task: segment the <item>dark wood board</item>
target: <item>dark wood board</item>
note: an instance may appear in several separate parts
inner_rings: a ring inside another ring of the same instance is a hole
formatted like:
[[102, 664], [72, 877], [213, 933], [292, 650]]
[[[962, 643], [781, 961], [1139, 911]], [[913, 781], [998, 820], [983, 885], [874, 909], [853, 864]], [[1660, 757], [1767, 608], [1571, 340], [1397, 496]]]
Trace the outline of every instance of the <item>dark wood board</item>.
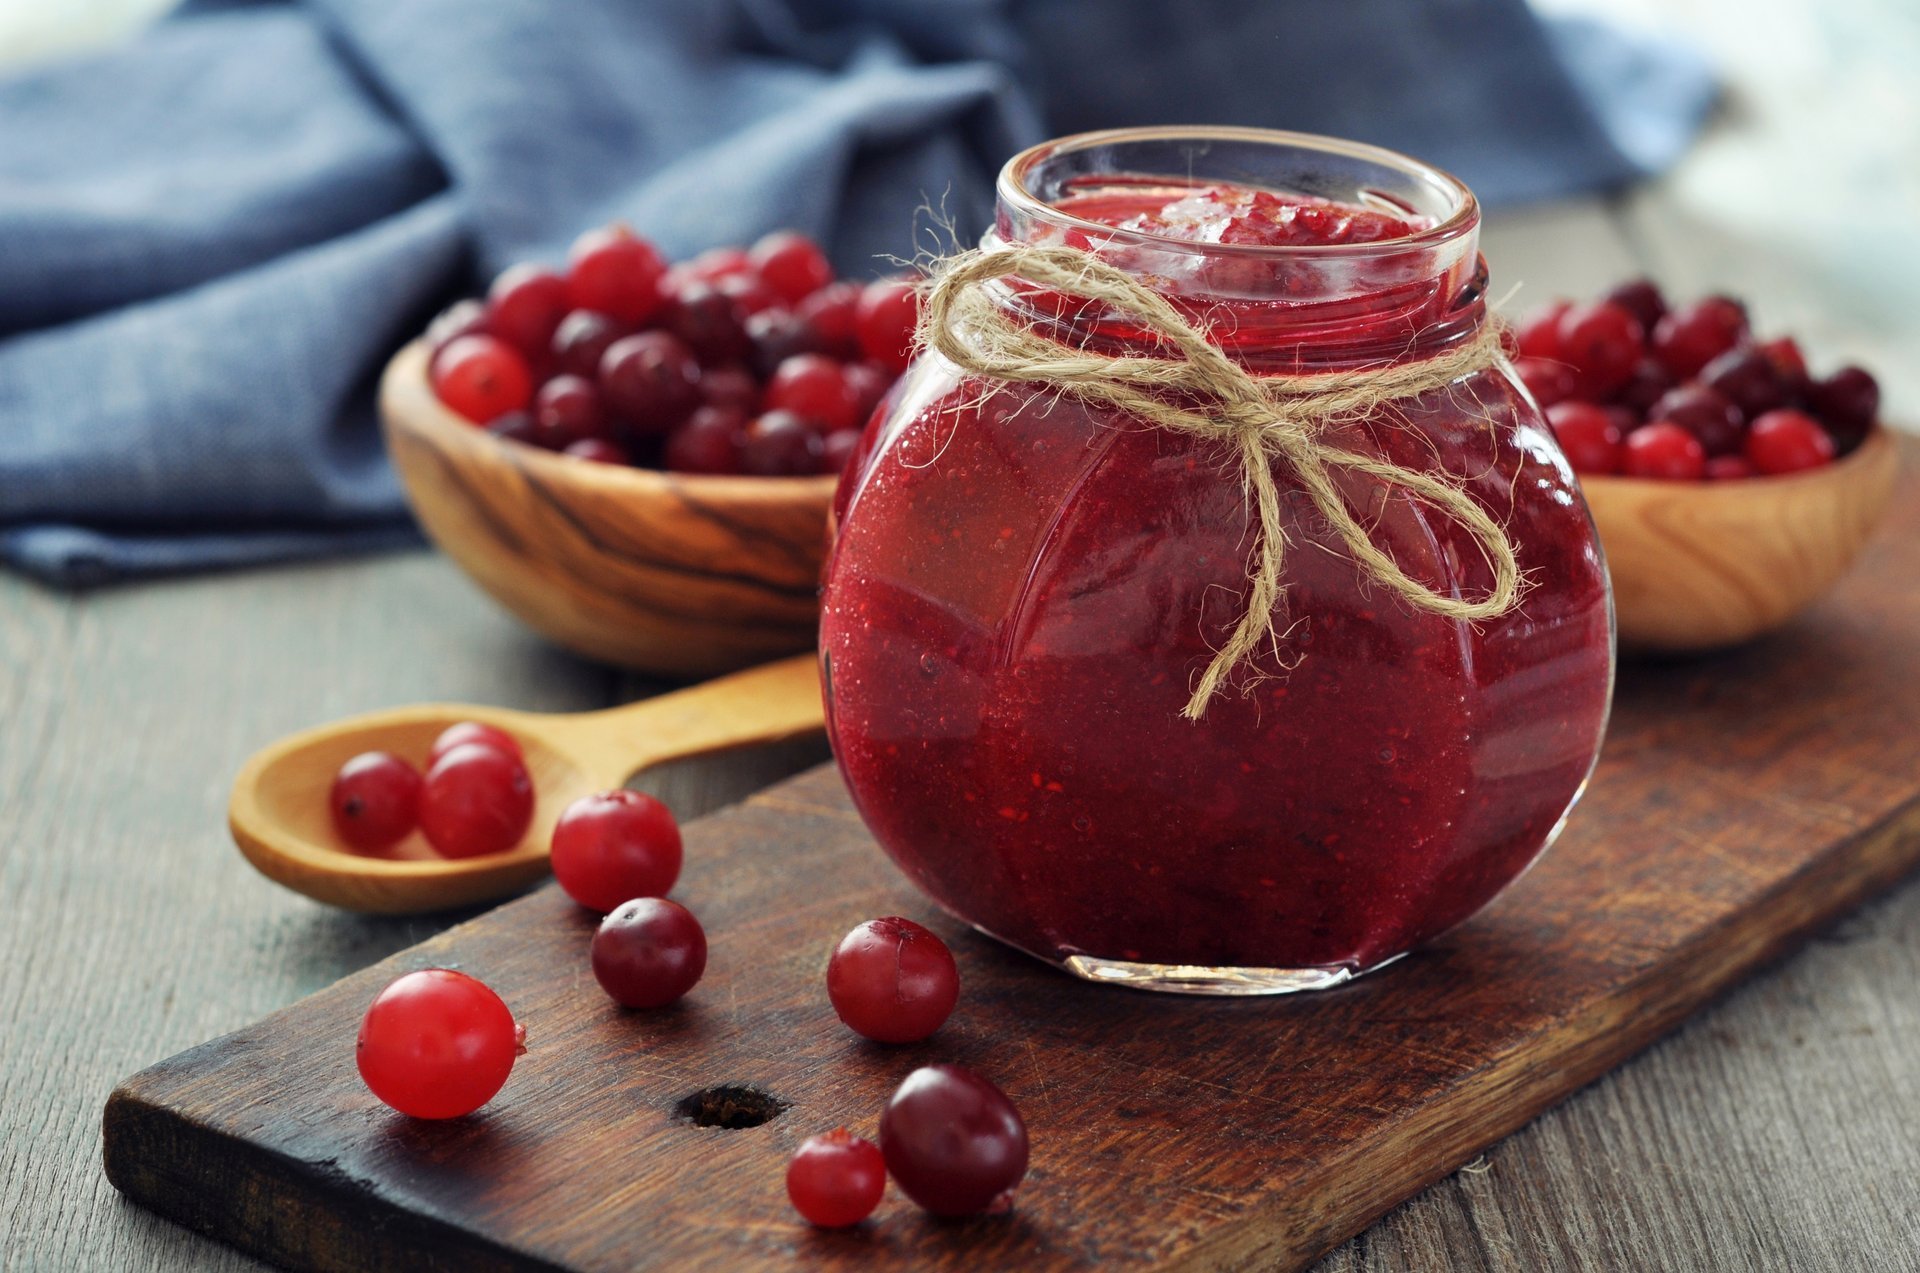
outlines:
[[[714, 950], [707, 978], [683, 1006], [658, 1014], [621, 1014], [601, 996], [584, 964], [591, 922], [551, 888], [497, 909], [261, 1021], [134, 1076], [109, 1098], [104, 1136], [108, 1177], [134, 1200], [268, 1259], [303, 1268], [439, 1268], [1300, 1266], [1643, 1047], [1701, 1004], [1920, 861], [1920, 503], [1910, 471], [1897, 510], [1853, 576], [1810, 616], [1772, 639], [1712, 660], [1624, 667], [1601, 770], [1559, 845], [1486, 914], [1401, 964], [1338, 992], [1266, 1001], [1185, 1000], [1080, 984], [937, 918], [874, 849], [830, 770], [814, 772], [692, 826], [682, 898], [706, 920]], [[818, 1234], [794, 1220], [781, 1189], [786, 1156], [803, 1137], [843, 1122], [871, 1135], [883, 1097], [910, 1067], [953, 1059], [995, 1078], [1023, 1108], [1034, 1134], [1034, 1166], [1012, 1216], [936, 1223], [892, 1193], [874, 1221], [855, 1233]], [[403, 969], [457, 965], [493, 983], [529, 1028], [531, 1049], [496, 1102], [467, 1121], [418, 1125], [383, 1110], [360, 1085], [350, 1057], [358, 1017], [379, 986]], [[860, 918], [890, 911], [925, 917], [954, 942], [966, 985], [960, 1010], [933, 1041], [899, 1050], [860, 1043], [835, 1022], [820, 981], [830, 943]], [[727, 1082], [753, 1084], [790, 1104], [766, 1125], [738, 1130], [695, 1127], [675, 1110], [685, 1096]]]

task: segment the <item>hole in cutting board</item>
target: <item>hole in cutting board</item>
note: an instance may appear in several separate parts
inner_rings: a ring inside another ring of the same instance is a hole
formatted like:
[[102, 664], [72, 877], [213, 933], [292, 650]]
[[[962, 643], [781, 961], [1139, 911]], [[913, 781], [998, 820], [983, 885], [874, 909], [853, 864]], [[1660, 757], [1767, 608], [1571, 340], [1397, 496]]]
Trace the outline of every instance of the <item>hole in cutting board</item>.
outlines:
[[735, 1130], [755, 1127], [771, 1121], [789, 1108], [789, 1103], [757, 1088], [740, 1084], [725, 1084], [693, 1092], [675, 1104], [676, 1113], [697, 1126]]

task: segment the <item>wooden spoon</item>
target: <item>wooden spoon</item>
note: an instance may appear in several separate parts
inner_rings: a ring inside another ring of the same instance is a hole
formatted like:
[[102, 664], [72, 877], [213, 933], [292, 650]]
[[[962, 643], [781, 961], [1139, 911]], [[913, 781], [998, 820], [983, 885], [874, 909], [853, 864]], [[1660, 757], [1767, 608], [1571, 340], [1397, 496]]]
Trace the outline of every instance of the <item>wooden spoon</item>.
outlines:
[[[424, 704], [361, 715], [285, 738], [253, 755], [236, 778], [229, 805], [230, 831], [244, 855], [263, 875], [322, 902], [362, 912], [397, 914], [438, 910], [501, 897], [527, 886], [547, 871], [551, 831], [560, 813], [579, 796], [620, 786], [636, 772], [665, 762], [794, 737], [823, 728], [823, 717], [816, 657], [797, 656], [619, 708], [575, 714], [544, 714], [459, 704]], [[530, 829], [521, 843], [507, 852], [468, 859], [441, 859], [417, 832], [384, 855], [363, 855], [347, 849], [332, 826], [328, 797], [335, 773], [350, 756], [383, 749], [419, 764], [440, 730], [466, 719], [503, 727], [521, 743], [538, 797]]]

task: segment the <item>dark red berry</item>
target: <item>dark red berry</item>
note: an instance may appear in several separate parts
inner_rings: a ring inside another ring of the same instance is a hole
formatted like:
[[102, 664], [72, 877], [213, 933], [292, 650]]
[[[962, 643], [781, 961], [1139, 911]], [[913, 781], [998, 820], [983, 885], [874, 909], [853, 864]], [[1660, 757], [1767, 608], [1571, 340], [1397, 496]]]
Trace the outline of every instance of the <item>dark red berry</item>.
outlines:
[[1856, 366], [1846, 366], [1828, 377], [1812, 382], [1808, 392], [1809, 407], [1839, 439], [1857, 442], [1870, 430], [1879, 413], [1880, 393], [1878, 383], [1870, 373]]
[[742, 435], [740, 452], [742, 472], [758, 476], [799, 476], [817, 472], [823, 444], [818, 433], [797, 416], [777, 411], [764, 414], [753, 421]]
[[466, 335], [489, 334], [486, 323], [486, 308], [483, 302], [472, 298], [457, 301], [439, 314], [428, 324], [425, 337], [430, 353], [436, 354], [453, 340]]
[[556, 329], [551, 346], [552, 363], [558, 372], [591, 380], [596, 378], [605, 351], [617, 340], [632, 333], [631, 328], [602, 314], [586, 310], [575, 310], [566, 315]]
[[851, 428], [827, 434], [822, 441], [822, 451], [819, 461], [819, 472], [831, 475], [839, 475], [845, 472], [859, 452], [864, 435], [860, 428]]
[[1739, 480], [1757, 476], [1757, 472], [1749, 462], [1741, 455], [1720, 455], [1709, 457], [1705, 465], [1704, 476], [1708, 481]]
[[865, 359], [898, 370], [904, 368], [912, 357], [914, 336], [918, 315], [918, 297], [914, 283], [904, 280], [883, 280], [868, 285], [863, 291], [856, 309], [856, 331]]
[[1728, 351], [1712, 360], [1698, 375], [1699, 382], [1719, 392], [1739, 409], [1744, 420], [1750, 421], [1765, 413], [1788, 404], [1789, 389], [1770, 360], [1758, 348], [1744, 347]]
[[571, 803], [557, 821], [553, 832], [551, 858], [553, 873], [560, 886], [580, 905], [607, 913], [633, 898], [665, 896], [678, 878], [683, 860], [682, 840], [676, 820], [664, 804], [647, 794], [621, 789], [585, 796]]
[[780, 364], [789, 358], [808, 353], [821, 353], [824, 345], [820, 334], [807, 320], [789, 311], [778, 309], [753, 315], [745, 322], [750, 344], [750, 361], [754, 372], [764, 379], [772, 376]]
[[1556, 360], [1563, 359], [1558, 329], [1560, 319], [1572, 306], [1572, 301], [1554, 299], [1530, 313], [1518, 326], [1516, 338], [1518, 356]]
[[1573, 397], [1579, 388], [1578, 376], [1570, 366], [1559, 361], [1521, 357], [1513, 363], [1515, 372], [1537, 404], [1543, 409]]
[[737, 364], [704, 369], [701, 378], [701, 393], [704, 404], [750, 416], [758, 412], [761, 392], [759, 383], [749, 371]]
[[1812, 416], [1796, 409], [1778, 409], [1764, 414], [1752, 422], [1745, 441], [1744, 457], [1760, 475], [1782, 475], [1827, 465], [1835, 458], [1836, 447], [1832, 438]]
[[661, 306], [660, 283], [667, 266], [656, 248], [623, 225], [617, 224], [586, 232], [572, 246], [567, 280], [574, 307], [599, 312], [629, 324], [639, 324], [652, 317]]
[[859, 404], [840, 363], [819, 354], [800, 354], [780, 363], [764, 390], [763, 401], [766, 410], [789, 411], [814, 425], [823, 433], [853, 427], [860, 423]]
[[665, 444], [664, 465], [670, 471], [703, 474], [736, 474], [741, 472], [741, 449], [747, 422], [746, 417], [737, 411], [713, 406], [702, 406], [669, 436]]
[[355, 849], [368, 852], [383, 850], [405, 838], [417, 825], [422, 778], [411, 765], [390, 753], [375, 751], [355, 755], [342, 766], [332, 784], [329, 803], [335, 827], [341, 837]]
[[834, 276], [833, 268], [820, 248], [808, 237], [793, 231], [776, 231], [765, 236], [754, 244], [749, 254], [761, 280], [789, 305], [795, 304], [830, 283]]
[[791, 1160], [786, 1175], [786, 1188], [792, 1205], [809, 1223], [824, 1228], [840, 1228], [857, 1224], [871, 1214], [884, 1196], [886, 1169], [881, 1150], [870, 1141], [852, 1135], [843, 1127], [805, 1140]]
[[1674, 387], [1673, 378], [1658, 361], [1644, 356], [1631, 375], [1615, 392], [1613, 396], [1615, 402], [1630, 409], [1643, 419], [1649, 418], [1649, 413], [1659, 398]]
[[1655, 357], [1679, 380], [1691, 379], [1710, 361], [1745, 339], [1748, 328], [1745, 308], [1738, 302], [1723, 296], [1711, 296], [1670, 312], [1657, 323], [1651, 335], [1651, 348]]
[[1755, 347], [1769, 362], [1782, 380], [1790, 384], [1797, 384], [1806, 380], [1808, 376], [1808, 370], [1804, 355], [1795, 340], [1788, 336], [1760, 343]]
[[700, 368], [692, 352], [676, 337], [663, 331], [651, 331], [620, 339], [605, 351], [598, 378], [605, 400], [614, 413], [638, 433], [663, 434], [688, 417], [699, 401]]
[[473, 423], [486, 424], [506, 414], [527, 408], [533, 391], [533, 378], [524, 358], [504, 341], [488, 335], [468, 335], [454, 339], [432, 358], [429, 369], [431, 386], [442, 403]]
[[847, 382], [855, 397], [857, 405], [857, 421], [864, 424], [899, 379], [896, 372], [870, 363], [851, 363], [846, 366], [844, 372]]
[[710, 284], [690, 280], [672, 290], [658, 320], [660, 327], [681, 339], [704, 366], [733, 363], [747, 356], [751, 348], [742, 316], [732, 301]]
[[1630, 379], [1644, 352], [1644, 333], [1639, 323], [1627, 309], [1609, 302], [1571, 306], [1561, 317], [1557, 329], [1563, 359], [1574, 367], [1584, 391], [1600, 399], [1612, 393]]
[[508, 732], [495, 726], [473, 721], [463, 721], [450, 726], [441, 732], [430, 747], [426, 763], [429, 769], [448, 752], [458, 746], [472, 744], [489, 747], [502, 752], [524, 764], [524, 752], [519, 742]]
[[750, 273], [729, 275], [720, 279], [714, 285], [717, 291], [731, 302], [736, 311], [746, 317], [777, 309], [784, 309], [782, 298], [756, 275]]
[[531, 821], [535, 796], [528, 772], [519, 759], [490, 746], [468, 742], [445, 752], [429, 769], [422, 790], [419, 809], [421, 829], [434, 849], [444, 857], [465, 858], [503, 852], [519, 844]]
[[818, 333], [824, 352], [843, 360], [854, 360], [860, 355], [856, 326], [857, 307], [863, 289], [857, 284], [847, 281], [828, 283], [801, 302], [795, 309], [795, 313]]
[[559, 275], [531, 263], [511, 266], [498, 276], [489, 290], [487, 304], [489, 330], [528, 357], [543, 358], [547, 356], [556, 329], [567, 312], [574, 307], [566, 280]]
[[535, 437], [538, 444], [554, 450], [564, 450], [576, 442], [603, 437], [608, 427], [607, 413], [598, 387], [594, 382], [572, 375], [560, 375], [541, 386], [534, 400]]
[[485, 427], [487, 432], [498, 438], [533, 446], [540, 445], [536, 437], [536, 431], [532, 415], [526, 411], [508, 412], [488, 422]]
[[706, 965], [707, 945], [704, 932], [695, 917], [678, 903], [662, 898], [638, 898], [622, 903], [604, 918], [590, 945], [593, 972], [605, 991], [617, 1002], [629, 1008], [657, 1008], [681, 999], [699, 981]]
[[1625, 476], [1666, 480], [1698, 480], [1704, 475], [1706, 454], [1698, 439], [1680, 426], [1662, 421], [1643, 426], [1627, 436], [1623, 448], [1621, 471]]
[[1029, 1154], [1028, 1132], [1016, 1108], [996, 1086], [960, 1066], [947, 1064], [923, 1067], [910, 1073], [889, 1100], [881, 1116], [880, 1137], [883, 1159], [896, 1184], [918, 1205], [938, 1216], [961, 1216], [981, 1213], [1010, 1202], [1010, 1194], [1026, 1174]]
[[356, 1046], [356, 1065], [364, 1081], [377, 1098], [402, 1114], [425, 1119], [463, 1117], [489, 1102], [503, 1086], [524, 1046], [524, 1034], [499, 996], [476, 978], [444, 968], [410, 972], [388, 985], [373, 1001], [362, 1020]]
[[1546, 416], [1575, 473], [1604, 475], [1616, 472], [1620, 465], [1623, 431], [1605, 409], [1586, 402], [1565, 401], [1546, 409]]
[[1688, 383], [1672, 390], [1660, 398], [1648, 412], [1648, 421], [1668, 421], [1685, 429], [1698, 439], [1709, 456], [1735, 453], [1740, 449], [1745, 422], [1738, 408], [1717, 390], [1698, 383]]
[[827, 990], [836, 1013], [849, 1028], [868, 1039], [885, 1043], [915, 1043], [930, 1036], [944, 1023], [958, 1000], [959, 982], [957, 966], [944, 941], [922, 925], [900, 917], [885, 917], [864, 922], [846, 935], [832, 954], [827, 971]]
[[1605, 301], [1619, 306], [1632, 314], [1642, 327], [1643, 332], [1650, 333], [1658, 322], [1668, 311], [1667, 302], [1657, 286], [1648, 279], [1641, 278], [1619, 284], [1603, 297]]
[[630, 465], [632, 461], [628, 452], [618, 444], [602, 438], [583, 438], [564, 447], [563, 454], [573, 458], [595, 463], [623, 466]]

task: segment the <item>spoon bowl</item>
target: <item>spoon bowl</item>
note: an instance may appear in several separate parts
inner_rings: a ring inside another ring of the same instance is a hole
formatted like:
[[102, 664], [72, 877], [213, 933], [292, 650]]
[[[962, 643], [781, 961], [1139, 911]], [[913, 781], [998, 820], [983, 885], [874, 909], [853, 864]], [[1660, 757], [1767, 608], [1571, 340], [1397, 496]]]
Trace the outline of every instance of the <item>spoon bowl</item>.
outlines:
[[[237, 775], [229, 805], [229, 828], [244, 856], [268, 878], [322, 902], [360, 912], [396, 914], [441, 910], [511, 895], [546, 873], [552, 828], [567, 805], [583, 795], [621, 786], [638, 771], [673, 760], [787, 739], [818, 730], [824, 724], [814, 656], [802, 655], [627, 706], [578, 714], [546, 714], [460, 704], [423, 704], [364, 714], [289, 736], [257, 752]], [[459, 721], [478, 721], [510, 732], [522, 747], [537, 796], [531, 825], [519, 845], [502, 853], [453, 860], [437, 855], [417, 831], [381, 854], [362, 854], [344, 846], [332, 824], [328, 796], [335, 775], [348, 758], [366, 751], [388, 751], [418, 765], [441, 730]]]

